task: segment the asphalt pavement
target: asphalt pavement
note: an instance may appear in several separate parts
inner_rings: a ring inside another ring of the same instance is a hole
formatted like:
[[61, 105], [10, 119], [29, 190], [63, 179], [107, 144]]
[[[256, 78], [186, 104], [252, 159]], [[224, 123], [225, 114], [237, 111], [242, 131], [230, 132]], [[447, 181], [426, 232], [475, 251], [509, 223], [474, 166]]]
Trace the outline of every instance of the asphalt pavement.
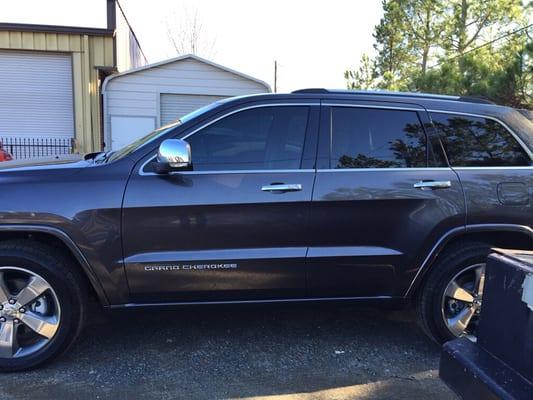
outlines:
[[315, 399], [415, 399], [447, 400], [456, 398], [438, 378], [439, 348], [423, 336], [408, 312], [329, 304], [282, 305], [227, 306], [219, 307], [205, 306], [175, 310], [113, 312], [95, 316], [70, 351], [49, 365], [30, 372], [0, 374], [0, 399], [278, 399], [286, 400]]

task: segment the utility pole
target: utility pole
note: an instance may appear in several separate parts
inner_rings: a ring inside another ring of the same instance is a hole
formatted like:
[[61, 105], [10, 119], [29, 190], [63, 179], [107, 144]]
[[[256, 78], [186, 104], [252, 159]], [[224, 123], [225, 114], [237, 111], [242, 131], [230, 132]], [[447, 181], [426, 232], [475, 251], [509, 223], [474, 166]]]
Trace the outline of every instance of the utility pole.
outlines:
[[277, 93], [277, 81], [278, 69], [277, 60], [275, 60], [274, 63], [274, 93]]

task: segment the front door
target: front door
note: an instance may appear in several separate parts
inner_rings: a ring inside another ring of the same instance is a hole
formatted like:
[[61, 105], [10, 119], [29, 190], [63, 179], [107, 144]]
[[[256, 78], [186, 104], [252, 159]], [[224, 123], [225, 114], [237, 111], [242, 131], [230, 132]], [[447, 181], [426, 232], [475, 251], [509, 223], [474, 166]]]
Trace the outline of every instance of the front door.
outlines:
[[312, 205], [311, 220], [313, 239], [308, 254], [310, 295], [314, 297], [393, 297], [404, 296], [424, 259], [438, 239], [451, 229], [464, 227], [465, 211], [462, 189], [456, 174], [442, 160], [442, 148], [425, 128], [430, 126], [427, 114], [423, 108], [410, 104], [368, 102], [355, 104], [338, 102], [334, 104], [325, 104], [322, 111], [318, 168]]
[[305, 258], [309, 241], [308, 216], [315, 170], [306, 166], [305, 153], [316, 155], [316, 140], [319, 105], [298, 103], [274, 106], [256, 105], [218, 115], [201, 127], [178, 135], [191, 143], [193, 171], [158, 175], [152, 171], [155, 152], [139, 162], [138, 170], [134, 171], [125, 193], [123, 217], [124, 262], [133, 302], [225, 301], [301, 297], [305, 295]]

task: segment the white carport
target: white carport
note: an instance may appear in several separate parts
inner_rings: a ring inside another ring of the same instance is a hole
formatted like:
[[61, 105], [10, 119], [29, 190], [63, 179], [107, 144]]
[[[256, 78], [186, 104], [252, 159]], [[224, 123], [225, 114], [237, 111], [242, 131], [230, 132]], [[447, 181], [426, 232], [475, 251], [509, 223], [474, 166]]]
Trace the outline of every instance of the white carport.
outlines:
[[269, 85], [262, 81], [194, 55], [186, 55], [149, 65], [107, 77], [103, 85], [104, 131], [106, 148], [115, 150], [141, 137], [150, 131], [214, 101], [224, 98], [240, 95], [271, 92]]

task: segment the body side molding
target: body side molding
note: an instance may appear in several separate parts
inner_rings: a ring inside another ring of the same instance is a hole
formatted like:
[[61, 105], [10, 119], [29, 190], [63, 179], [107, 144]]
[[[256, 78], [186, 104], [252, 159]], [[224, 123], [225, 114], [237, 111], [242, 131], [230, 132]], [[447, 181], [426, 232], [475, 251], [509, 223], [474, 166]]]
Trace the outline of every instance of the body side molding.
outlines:
[[528, 235], [533, 241], [533, 228], [525, 225], [511, 224], [472, 224], [451, 229], [442, 236], [433, 247], [418, 270], [404, 296], [408, 297], [417, 281], [421, 277], [421, 273], [425, 270], [427, 265], [440, 253], [440, 251], [451, 238], [458, 236], [462, 233], [464, 234], [474, 232], [498, 232], [509, 231], [520, 232]]
[[367, 296], [365, 297], [337, 297], [297, 298], [275, 299], [241, 300], [213, 301], [194, 301], [172, 302], [167, 302], [163, 303], [159, 302], [153, 303], [131, 303], [106, 306], [106, 308], [113, 309], [136, 308], [165, 307], [174, 307], [194, 305], [212, 305], [235, 304], [265, 304], [288, 303], [328, 302], [340, 302], [344, 301], [365, 302], [383, 302], [387, 301], [394, 302], [401, 302], [405, 301], [405, 297], [381, 296]]
[[26, 232], [30, 233], [35, 232], [46, 233], [54, 236], [63, 242], [72, 253], [80, 264], [90, 283], [95, 290], [99, 299], [104, 306], [109, 305], [109, 302], [101, 284], [97, 277], [94, 273], [88, 261], [76, 244], [70, 237], [70, 236], [63, 231], [57, 228], [45, 225], [30, 225], [20, 224], [0, 225], [0, 232]]

